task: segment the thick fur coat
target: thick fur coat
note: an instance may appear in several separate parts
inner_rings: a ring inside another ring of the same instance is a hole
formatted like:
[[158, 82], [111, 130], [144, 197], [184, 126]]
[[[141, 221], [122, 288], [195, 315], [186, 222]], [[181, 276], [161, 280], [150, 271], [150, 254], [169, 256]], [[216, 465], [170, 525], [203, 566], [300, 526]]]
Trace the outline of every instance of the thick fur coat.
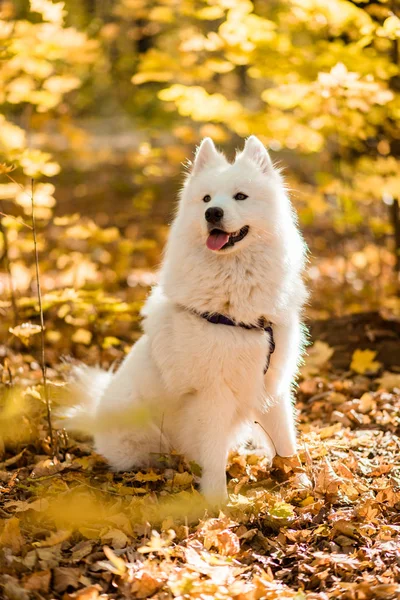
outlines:
[[[286, 456], [296, 453], [296, 431], [292, 399], [292, 388], [303, 345], [301, 315], [306, 293], [302, 278], [305, 259], [305, 248], [281, 175], [273, 166], [265, 147], [252, 135], [231, 165], [207, 137], [198, 148], [192, 169], [185, 182], [162, 262], [159, 283], [152, 291], [143, 309], [143, 334], [115, 374], [82, 366], [75, 369], [73, 386], [80, 403], [70, 411], [67, 428], [84, 430], [94, 436], [96, 450], [106, 458], [113, 469], [122, 470], [149, 465], [156, 454], [174, 449], [202, 467], [201, 490], [210, 501], [223, 501], [226, 497], [226, 464], [228, 452], [257, 430], [268, 453]], [[256, 326], [261, 316], [272, 323], [276, 347], [265, 376], [264, 369], [271, 342], [269, 334], [263, 330], [214, 324], [201, 317], [201, 313], [220, 313], [239, 323]]]

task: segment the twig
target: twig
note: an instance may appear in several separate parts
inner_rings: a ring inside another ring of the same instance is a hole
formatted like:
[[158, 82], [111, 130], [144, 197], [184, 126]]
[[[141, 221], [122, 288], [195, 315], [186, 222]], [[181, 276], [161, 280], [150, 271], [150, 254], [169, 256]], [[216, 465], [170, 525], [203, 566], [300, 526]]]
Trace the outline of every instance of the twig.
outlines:
[[49, 399], [46, 373], [45, 352], [44, 321], [42, 302], [41, 289], [39, 273], [39, 261], [37, 244], [36, 227], [34, 205], [34, 180], [31, 178], [31, 196], [32, 218], [32, 225], [34, 246], [36, 274], [37, 293], [39, 304], [40, 319], [41, 329], [41, 368], [43, 381], [45, 402], [46, 403], [48, 427], [50, 438], [50, 445], [53, 456], [55, 455], [55, 448], [52, 424], [50, 399]]
[[[13, 282], [10, 262], [9, 255], [9, 250], [7, 233], [6, 229], [3, 224], [0, 218], [0, 230], [3, 240], [3, 244], [4, 250], [2, 258], [3, 259], [8, 278], [9, 283], [10, 295], [13, 312], [14, 322], [15, 326], [18, 322], [18, 311]], [[1, 211], [0, 215], [4, 215]]]
[[332, 392], [332, 390], [328, 390], [330, 391], [321, 392], [314, 395], [309, 398], [307, 402], [310, 403], [317, 401], [329, 396]]
[[21, 452], [14, 456], [0, 463], [0, 469], [4, 469], [17, 463], [26, 451], [25, 447]]
[[19, 218], [13, 216], [0, 211], [0, 216], [1, 216], [13, 219], [14, 220], [18, 223], [32, 230], [32, 227]]
[[266, 430], [261, 423], [255, 420], [254, 423], [254, 424], [259, 425], [269, 439], [271, 443], [274, 448], [276, 455], [278, 454], [276, 448], [276, 447], [272, 439], [272, 438]]

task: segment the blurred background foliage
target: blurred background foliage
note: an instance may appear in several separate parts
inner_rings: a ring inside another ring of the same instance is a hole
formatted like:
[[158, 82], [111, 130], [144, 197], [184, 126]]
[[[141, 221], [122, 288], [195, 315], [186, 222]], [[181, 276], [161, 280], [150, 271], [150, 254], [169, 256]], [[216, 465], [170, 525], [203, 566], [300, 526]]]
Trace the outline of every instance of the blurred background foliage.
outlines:
[[313, 290], [309, 314], [321, 317], [375, 308], [400, 313], [398, 290], [400, 231], [398, 204], [400, 196], [400, 87], [399, 64], [400, 8], [396, 0], [116, 0], [13, 0], [0, 3], [0, 205], [1, 311], [7, 328], [33, 316], [36, 310], [32, 232], [30, 228], [32, 177], [34, 188], [45, 314], [57, 326], [46, 329], [47, 342], [70, 351], [71, 341], [88, 356], [93, 344], [109, 350], [132, 338], [132, 323], [136, 324], [139, 305], [151, 285], [182, 178], [183, 165], [203, 136], [211, 136], [231, 157], [247, 135], [256, 134], [269, 147], [274, 160], [285, 166], [286, 179], [312, 254], [307, 278]]

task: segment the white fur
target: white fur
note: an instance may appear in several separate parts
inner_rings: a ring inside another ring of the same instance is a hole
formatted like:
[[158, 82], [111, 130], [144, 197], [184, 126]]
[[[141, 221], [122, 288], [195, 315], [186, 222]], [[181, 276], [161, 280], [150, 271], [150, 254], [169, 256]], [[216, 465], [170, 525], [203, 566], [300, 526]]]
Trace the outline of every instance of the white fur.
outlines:
[[[179, 451], [202, 467], [201, 489], [209, 500], [218, 501], [226, 499], [226, 463], [228, 452], [249, 434], [251, 426], [263, 434], [267, 448], [285, 457], [296, 452], [296, 435], [291, 390], [302, 348], [301, 312], [307, 294], [301, 277], [305, 259], [305, 246], [296, 226], [296, 221], [279, 172], [274, 168], [267, 152], [259, 140], [252, 135], [232, 165], [218, 152], [210, 139], [205, 139], [197, 151], [193, 168], [184, 185], [162, 264], [159, 284], [152, 291], [143, 309], [143, 334], [115, 374], [80, 367], [78, 388], [85, 401], [72, 411], [71, 429], [83, 429], [94, 435], [96, 450], [104, 456], [117, 471], [151, 464], [153, 453]], [[212, 205], [224, 208], [224, 230], [234, 232], [248, 224], [249, 234], [232, 248], [213, 252], [205, 246], [208, 234], [204, 211]], [[261, 316], [272, 322], [276, 346], [266, 377], [263, 371], [270, 344], [269, 335], [261, 330], [211, 324], [194, 313], [220, 312], [239, 322], [255, 324]], [[232, 198], [238, 191], [249, 195], [243, 202]], [[211, 201], [205, 204], [202, 197], [211, 195]], [[136, 418], [148, 412], [149, 419]]]

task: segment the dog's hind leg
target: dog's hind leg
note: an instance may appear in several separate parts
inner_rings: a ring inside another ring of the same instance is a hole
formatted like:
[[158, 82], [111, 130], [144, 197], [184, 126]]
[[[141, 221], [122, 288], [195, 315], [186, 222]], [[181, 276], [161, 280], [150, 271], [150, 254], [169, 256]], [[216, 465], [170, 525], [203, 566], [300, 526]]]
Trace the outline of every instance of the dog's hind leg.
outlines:
[[116, 471], [126, 471], [132, 468], [145, 468], [153, 465], [157, 465], [160, 452], [166, 453], [170, 452], [169, 444], [163, 433], [157, 426], [153, 424], [142, 428], [137, 426], [125, 430], [121, 428], [112, 429], [106, 432], [98, 433], [94, 436], [95, 444], [95, 450], [105, 458], [109, 463], [112, 469]]
[[126, 470], [136, 466], [142, 467], [155, 463], [154, 454], [170, 452], [170, 446], [160, 426], [162, 419], [158, 409], [165, 393], [159, 372], [151, 356], [150, 345], [147, 336], [143, 336], [136, 344], [116, 373], [113, 374], [102, 394], [92, 419], [92, 432], [96, 451], [106, 459], [114, 470]]

